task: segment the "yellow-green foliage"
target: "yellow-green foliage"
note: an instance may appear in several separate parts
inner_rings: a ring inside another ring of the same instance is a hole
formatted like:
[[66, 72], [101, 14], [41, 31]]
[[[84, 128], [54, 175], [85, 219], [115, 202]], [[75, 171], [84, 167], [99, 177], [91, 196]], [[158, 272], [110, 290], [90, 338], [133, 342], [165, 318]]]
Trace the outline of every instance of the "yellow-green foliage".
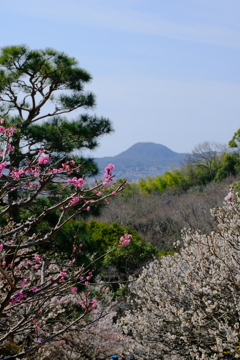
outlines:
[[139, 183], [140, 188], [144, 191], [150, 193], [148, 192], [157, 191], [162, 192], [167, 189], [174, 189], [183, 188], [187, 186], [188, 180], [179, 170], [172, 170], [174, 171], [169, 171], [160, 176], [160, 175], [156, 176], [155, 178], [147, 177], [147, 180], [145, 180], [141, 179]]
[[164, 256], [166, 256], [171, 255], [171, 256], [175, 254], [175, 252], [173, 251], [158, 251], [157, 253], [157, 257], [160, 258]]
[[146, 180], [141, 179], [139, 183], [139, 188], [142, 193], [151, 193], [156, 191], [162, 193], [168, 189], [175, 193], [184, 191], [194, 186], [202, 186], [212, 181], [223, 181], [227, 176], [231, 175], [236, 176], [240, 171], [240, 157], [238, 153], [224, 153], [220, 155], [216, 154], [211, 160], [210, 166], [207, 162], [204, 162], [204, 160], [189, 164], [183, 166], [177, 170], [168, 171], [161, 175], [157, 175], [154, 179], [148, 176]]

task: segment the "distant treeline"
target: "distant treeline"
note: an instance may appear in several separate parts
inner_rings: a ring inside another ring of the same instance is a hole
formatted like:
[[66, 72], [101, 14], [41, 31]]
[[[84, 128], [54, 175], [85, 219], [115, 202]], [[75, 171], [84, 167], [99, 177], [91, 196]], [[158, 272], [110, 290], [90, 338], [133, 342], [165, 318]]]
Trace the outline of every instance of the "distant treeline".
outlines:
[[239, 153], [230, 153], [213, 151], [208, 143], [204, 143], [197, 153], [196, 151], [191, 155], [189, 155], [184, 165], [178, 169], [174, 169], [154, 178], [149, 177], [145, 180], [141, 179], [139, 183], [140, 190], [150, 193], [157, 191], [161, 193], [168, 189], [179, 193], [180, 192], [188, 190], [195, 186], [201, 187], [213, 182], [219, 182], [230, 176], [236, 176], [240, 171], [240, 158]]

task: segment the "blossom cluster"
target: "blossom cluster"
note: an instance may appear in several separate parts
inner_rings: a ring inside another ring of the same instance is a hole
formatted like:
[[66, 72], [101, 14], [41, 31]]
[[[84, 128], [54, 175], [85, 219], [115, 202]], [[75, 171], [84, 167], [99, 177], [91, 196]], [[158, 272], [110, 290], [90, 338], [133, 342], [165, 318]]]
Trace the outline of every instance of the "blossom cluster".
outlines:
[[67, 183], [72, 184], [77, 187], [82, 187], [84, 183], [84, 180], [81, 178], [78, 179], [77, 177], [73, 177], [72, 179], [68, 179], [67, 182]]
[[105, 184], [107, 184], [112, 181], [111, 180], [113, 174], [112, 173], [113, 168], [114, 170], [114, 166], [113, 164], [109, 164], [105, 169], [105, 173], [104, 176], [105, 180]]
[[[17, 132], [16, 126], [14, 125], [9, 127], [7, 126], [2, 126], [1, 124], [0, 129], [0, 134], [4, 134], [6, 138], [10, 138], [13, 134]], [[0, 123], [3, 124], [5, 123], [5, 119], [0, 119]]]
[[125, 245], [128, 245], [131, 241], [132, 235], [131, 235], [127, 233], [125, 234], [120, 238], [119, 247], [121, 247]]

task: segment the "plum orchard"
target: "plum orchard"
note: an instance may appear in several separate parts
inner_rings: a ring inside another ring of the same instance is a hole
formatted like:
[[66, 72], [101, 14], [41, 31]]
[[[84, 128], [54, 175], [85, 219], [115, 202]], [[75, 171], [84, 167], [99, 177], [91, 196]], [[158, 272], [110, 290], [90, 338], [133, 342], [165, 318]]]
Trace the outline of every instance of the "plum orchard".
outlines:
[[[1, 119], [0, 134], [1, 139], [0, 186], [0, 213], [1, 219], [0, 246], [0, 284], [1, 288], [0, 301], [0, 353], [1, 359], [7, 359], [22, 358], [63, 333], [73, 326], [77, 324], [93, 309], [97, 308], [97, 300], [91, 296], [88, 286], [94, 272], [94, 264], [87, 268], [75, 266], [75, 255], [83, 248], [74, 245], [71, 259], [66, 261], [64, 266], [58, 264], [57, 260], [52, 261], [47, 254], [40, 255], [41, 245], [51, 240], [66, 223], [77, 215], [87, 211], [120, 192], [123, 184], [114, 186], [112, 171], [114, 167], [112, 164], [106, 167], [103, 182], [96, 182], [93, 188], [84, 187], [84, 178], [75, 176], [70, 177], [72, 173], [77, 174], [81, 167], [72, 160], [64, 158], [54, 163], [49, 153], [45, 153], [43, 149], [30, 159], [25, 159], [22, 166], [16, 167], [9, 163], [10, 155], [14, 150], [12, 139], [18, 130]], [[53, 190], [55, 202], [49, 207], [45, 207], [39, 214], [35, 214], [17, 223], [9, 215], [16, 209], [23, 212], [43, 194], [50, 196]], [[59, 209], [59, 216], [55, 224], [46, 232], [33, 232], [34, 227], [43, 220], [50, 213], [55, 211]], [[120, 240], [119, 247], [127, 244], [132, 236], [126, 233]], [[65, 188], [70, 188], [68, 197], [63, 197], [62, 193]], [[18, 195], [17, 199], [11, 197], [11, 193], [17, 191]], [[84, 324], [85, 328], [87, 323], [85, 318]], [[78, 307], [76, 312], [76, 303]]]
[[213, 232], [209, 235], [205, 235], [198, 232], [186, 231], [183, 235], [183, 246], [179, 253], [156, 260], [149, 264], [143, 271], [141, 275], [131, 286], [133, 310], [128, 312], [121, 322], [125, 333], [131, 335], [133, 339], [133, 350], [137, 359], [164, 359], [165, 355], [175, 354], [180, 359], [234, 359], [240, 358], [240, 212], [240, 197], [233, 194], [233, 187], [225, 199], [225, 204], [222, 208], [216, 207], [212, 209], [211, 213], [218, 225], [218, 232]]

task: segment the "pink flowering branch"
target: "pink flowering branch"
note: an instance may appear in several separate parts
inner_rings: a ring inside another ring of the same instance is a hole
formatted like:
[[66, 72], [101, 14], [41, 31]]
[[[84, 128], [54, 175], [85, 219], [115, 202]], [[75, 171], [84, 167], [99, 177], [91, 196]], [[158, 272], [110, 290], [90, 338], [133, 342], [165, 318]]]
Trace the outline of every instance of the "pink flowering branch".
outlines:
[[[120, 185], [112, 185], [114, 175], [112, 173], [114, 166], [110, 163], [105, 170], [106, 174], [103, 179], [90, 188], [86, 186], [83, 178], [76, 176], [69, 178], [73, 172], [78, 172], [81, 165], [76, 165], [73, 160], [62, 159], [61, 162], [53, 164], [49, 152], [42, 150], [30, 160], [26, 159], [25, 165], [19, 168], [11, 167], [9, 153], [15, 150], [11, 143], [13, 134], [18, 130], [14, 127], [8, 127], [5, 122], [1, 119], [0, 132], [0, 137], [3, 147], [0, 153], [0, 215], [6, 223], [1, 227], [0, 240], [0, 284], [1, 288], [0, 301], [1, 334], [0, 343], [3, 348], [10, 339], [25, 348], [17, 354], [11, 355], [8, 359], [20, 358], [67, 331], [77, 323], [82, 321], [85, 315], [97, 308], [98, 300], [90, 294], [84, 297], [80, 291], [91, 284], [94, 270], [89, 269], [95, 261], [87, 266], [75, 266], [75, 258], [66, 259], [63, 267], [56, 261], [47, 258], [47, 254], [40, 256], [36, 251], [36, 247], [52, 239], [62, 227], [81, 213], [88, 211], [115, 196], [123, 189], [124, 182]], [[57, 185], [54, 189], [55, 203], [45, 208], [40, 212], [16, 223], [11, 219], [6, 220], [14, 210], [28, 209], [33, 204], [43, 195], [51, 196], [51, 185]], [[60, 214], [54, 225], [43, 235], [41, 231], [32, 234], [34, 227], [44, 221], [45, 217], [59, 208]], [[77, 319], [64, 316], [67, 307], [75, 307], [78, 303], [82, 303], [82, 312], [78, 313]], [[131, 235], [125, 234], [119, 245], [120, 247], [129, 243]], [[21, 196], [11, 200], [11, 194], [15, 191], [21, 191]], [[70, 194], [65, 197], [61, 197], [64, 189], [70, 189]], [[72, 249], [76, 251], [76, 246]]]

